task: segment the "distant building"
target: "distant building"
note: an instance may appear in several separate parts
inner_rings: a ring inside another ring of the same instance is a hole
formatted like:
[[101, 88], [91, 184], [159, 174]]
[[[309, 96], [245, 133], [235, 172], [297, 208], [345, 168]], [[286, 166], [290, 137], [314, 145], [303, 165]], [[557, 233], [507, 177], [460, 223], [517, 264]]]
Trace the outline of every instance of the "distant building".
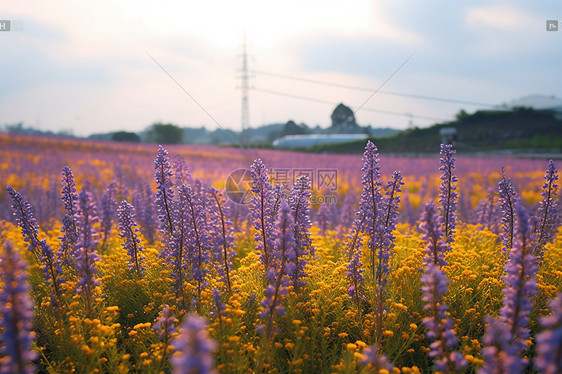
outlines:
[[555, 117], [558, 119], [562, 119], [562, 99], [555, 97], [557, 96], [537, 95], [530, 95], [507, 102], [495, 107], [495, 109], [504, 110], [512, 110], [519, 107], [525, 107], [532, 108], [536, 110], [549, 110], [555, 112]]
[[277, 148], [284, 148], [307, 147], [324, 144], [331, 144], [338, 143], [361, 140], [367, 139], [367, 134], [311, 134], [309, 135], [290, 135], [279, 138], [273, 142], [273, 146]]

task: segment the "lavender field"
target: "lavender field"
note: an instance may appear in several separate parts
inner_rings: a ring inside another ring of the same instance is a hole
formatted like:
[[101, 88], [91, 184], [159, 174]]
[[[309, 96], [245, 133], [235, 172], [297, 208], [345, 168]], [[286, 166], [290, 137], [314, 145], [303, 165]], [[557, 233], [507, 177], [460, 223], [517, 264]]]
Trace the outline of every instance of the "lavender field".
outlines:
[[363, 156], [295, 153], [269, 150], [95, 142], [0, 134], [0, 178], [5, 192], [0, 196], [1, 366], [2, 372], [94, 373], [434, 373], [559, 373], [562, 367], [562, 301], [562, 233], [560, 229], [557, 161], [508, 158], [473, 158], [457, 155], [452, 147], [443, 145], [427, 158], [388, 157], [371, 142], [366, 143]]

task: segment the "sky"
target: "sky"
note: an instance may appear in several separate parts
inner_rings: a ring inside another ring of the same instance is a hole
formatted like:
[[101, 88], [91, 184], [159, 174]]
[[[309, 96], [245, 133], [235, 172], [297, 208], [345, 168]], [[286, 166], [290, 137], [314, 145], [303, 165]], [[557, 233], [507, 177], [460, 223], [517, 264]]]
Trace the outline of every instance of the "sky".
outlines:
[[546, 20], [559, 20], [562, 27], [562, 7], [559, 0], [470, 1], [430, 0], [419, 1], [331, 0], [208, 0], [204, 1], [72, 0], [0, 0], [0, 20], [11, 20], [11, 31], [0, 33], [0, 126], [22, 122], [25, 126], [47, 131], [67, 131], [79, 136], [116, 131], [140, 132], [154, 122], [172, 123], [181, 126], [233, 129], [241, 129], [242, 95], [241, 88], [243, 44], [245, 38], [249, 76], [249, 122], [252, 127], [292, 120], [312, 126], [329, 127], [331, 113], [339, 102], [354, 110], [358, 124], [403, 129], [413, 126], [425, 127], [437, 122], [452, 120], [461, 109], [471, 112], [534, 94], [562, 97], [562, 31], [546, 32]]

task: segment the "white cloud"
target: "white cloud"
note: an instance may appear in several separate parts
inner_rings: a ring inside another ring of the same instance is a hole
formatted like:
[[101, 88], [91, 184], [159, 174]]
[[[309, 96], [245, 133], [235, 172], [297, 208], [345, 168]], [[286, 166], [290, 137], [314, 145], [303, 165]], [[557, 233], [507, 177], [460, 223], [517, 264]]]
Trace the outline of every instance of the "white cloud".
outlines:
[[467, 26], [479, 28], [482, 27], [497, 29], [519, 33], [530, 32], [537, 29], [537, 24], [543, 25], [545, 21], [541, 18], [514, 7], [502, 4], [488, 6], [474, 7], [467, 10], [465, 21]]

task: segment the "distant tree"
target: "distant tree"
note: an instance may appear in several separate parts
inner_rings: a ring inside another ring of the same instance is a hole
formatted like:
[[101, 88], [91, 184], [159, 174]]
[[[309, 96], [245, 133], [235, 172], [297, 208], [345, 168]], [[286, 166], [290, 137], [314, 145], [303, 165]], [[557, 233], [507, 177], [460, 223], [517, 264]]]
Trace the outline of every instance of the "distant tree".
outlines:
[[178, 144], [182, 143], [183, 139], [184, 129], [178, 126], [171, 124], [157, 123], [153, 125], [149, 135], [149, 140], [159, 144]]
[[309, 133], [309, 128], [304, 124], [296, 124], [294, 121], [290, 120], [284, 126], [282, 130], [280, 135], [282, 136], [289, 135], [300, 135]]
[[140, 139], [139, 135], [133, 132], [119, 131], [112, 134], [111, 139], [112, 141], [127, 142], [140, 142], [141, 139]]
[[467, 112], [463, 109], [461, 109], [456, 115], [456, 119], [457, 121], [461, 121], [468, 117], [469, 116]]
[[340, 103], [334, 110], [331, 115], [332, 127], [358, 127], [354, 114], [353, 110], [344, 104]]

